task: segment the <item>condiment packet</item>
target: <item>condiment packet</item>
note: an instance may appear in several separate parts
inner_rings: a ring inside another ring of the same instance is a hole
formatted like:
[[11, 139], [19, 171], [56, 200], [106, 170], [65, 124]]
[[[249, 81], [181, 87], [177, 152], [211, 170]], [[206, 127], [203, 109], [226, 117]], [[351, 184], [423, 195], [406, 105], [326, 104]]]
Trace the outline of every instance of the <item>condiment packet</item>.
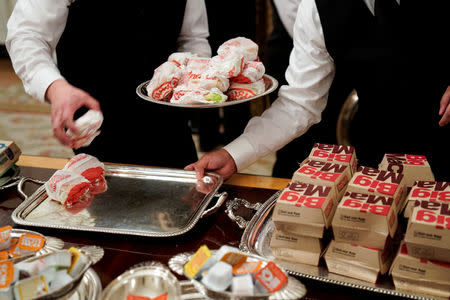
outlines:
[[261, 292], [268, 293], [266, 292], [272, 293], [278, 290], [287, 283], [287, 277], [282, 271], [274, 262], [270, 261], [267, 265], [255, 274], [254, 277], [256, 281], [256, 286]]
[[0, 228], [0, 250], [3, 250], [8, 249], [11, 245], [11, 237], [12, 227], [10, 226], [5, 226]]
[[189, 278], [194, 278], [196, 274], [200, 271], [201, 268], [211, 256], [211, 253], [209, 249], [206, 245], [202, 245], [196, 252], [184, 267], [184, 270], [186, 274]]

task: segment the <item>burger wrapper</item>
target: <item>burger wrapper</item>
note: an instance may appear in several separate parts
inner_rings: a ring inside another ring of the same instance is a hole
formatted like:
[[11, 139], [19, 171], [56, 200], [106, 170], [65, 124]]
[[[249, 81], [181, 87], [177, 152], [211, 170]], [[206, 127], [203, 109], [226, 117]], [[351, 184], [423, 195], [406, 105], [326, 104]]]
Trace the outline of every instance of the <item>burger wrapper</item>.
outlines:
[[82, 153], [77, 155], [76, 155], [70, 159], [68, 163], [65, 165], [63, 169], [72, 172], [79, 174], [83, 176], [93, 184], [103, 179], [105, 172], [104, 168], [104, 164], [102, 163], [95, 157], [87, 154]]
[[177, 86], [181, 76], [181, 69], [177, 65], [177, 64], [171, 61], [165, 62], [156, 69], [152, 78], [147, 86], [147, 92], [150, 97], [156, 100], [164, 101], [170, 99], [173, 89]]
[[227, 95], [230, 101], [231, 100], [240, 100], [245, 99], [256, 96], [263, 93], [265, 90], [265, 84], [263, 79], [261, 79], [257, 81], [252, 83], [231, 83], [229, 90], [227, 91]]
[[231, 78], [232, 83], [233, 82], [242, 83], [252, 83], [257, 81], [261, 79], [263, 76], [265, 72], [265, 68], [263, 63], [258, 61], [248, 61], [250, 62], [246, 62], [242, 71], [238, 76]]
[[55, 200], [63, 204], [64, 206], [69, 207], [75, 203], [89, 197], [89, 188], [91, 184], [88, 180], [81, 175], [65, 170], [57, 170], [49, 180], [45, 184], [45, 188], [47, 193], [50, 198]]
[[243, 37], [236, 37], [225, 42], [218, 48], [217, 53], [221, 56], [225, 56], [230, 53], [235, 52], [239, 53], [244, 56], [245, 61], [255, 61], [258, 57], [258, 45], [250, 39]]
[[103, 114], [99, 111], [93, 110], [89, 110], [82, 116], [75, 121], [75, 126], [79, 129], [79, 134], [74, 134], [71, 130], [67, 130], [67, 135], [71, 138], [72, 148], [77, 149], [81, 147], [88, 146], [94, 139], [94, 138], [100, 134], [99, 130], [102, 124], [103, 120]]

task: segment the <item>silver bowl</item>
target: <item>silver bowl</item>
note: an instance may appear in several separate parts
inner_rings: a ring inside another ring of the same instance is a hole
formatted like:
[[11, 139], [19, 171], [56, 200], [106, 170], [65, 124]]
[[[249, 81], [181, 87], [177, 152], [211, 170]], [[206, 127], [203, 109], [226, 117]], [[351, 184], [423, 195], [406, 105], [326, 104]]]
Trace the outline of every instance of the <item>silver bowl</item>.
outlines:
[[133, 294], [131, 295], [143, 296], [153, 298], [165, 293], [167, 293], [167, 300], [172, 300], [181, 299], [181, 287], [176, 277], [163, 265], [157, 262], [146, 262], [137, 265], [124, 272], [111, 282], [108, 285], [103, 291], [101, 298], [103, 300], [121, 300], [126, 299], [128, 295]]

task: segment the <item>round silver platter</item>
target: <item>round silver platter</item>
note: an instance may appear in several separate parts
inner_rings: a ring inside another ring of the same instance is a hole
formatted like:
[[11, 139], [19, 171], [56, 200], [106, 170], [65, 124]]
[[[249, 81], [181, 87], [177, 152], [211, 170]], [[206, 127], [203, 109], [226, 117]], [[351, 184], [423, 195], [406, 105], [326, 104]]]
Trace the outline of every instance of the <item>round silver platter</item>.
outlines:
[[100, 280], [96, 272], [90, 267], [85, 273], [77, 289], [67, 300], [98, 300], [102, 292], [102, 285]]
[[179, 299], [181, 295], [181, 289], [180, 284], [176, 277], [171, 273], [169, 269], [159, 262], [147, 261], [136, 265], [130, 268], [108, 284], [102, 293], [99, 299], [106, 300], [121, 300], [127, 298], [127, 296], [131, 294], [139, 296], [144, 296], [152, 298], [167, 292], [167, 300]]
[[[251, 300], [259, 299], [272, 300], [290, 300], [299, 299], [306, 295], [307, 290], [301, 282], [292, 276], [288, 276], [284, 270], [283, 271], [288, 278], [288, 283], [278, 291], [272, 294], [244, 295], [234, 295], [230, 292], [219, 292], [208, 289], [205, 285], [198, 281], [193, 279], [191, 281], [196, 289], [202, 294], [210, 299]], [[184, 266], [190, 259], [194, 253], [181, 253], [171, 258], [168, 263], [170, 269], [177, 274], [186, 276], [184, 272]], [[255, 260], [261, 260], [267, 264], [268, 260], [258, 255], [250, 254], [245, 253], [250, 261]], [[214, 253], [217, 250], [213, 250], [210, 252]]]
[[150, 81], [149, 80], [141, 84], [136, 88], [136, 92], [138, 96], [145, 100], [155, 103], [165, 105], [177, 107], [192, 108], [205, 108], [220, 107], [234, 105], [246, 102], [257, 99], [261, 97], [269, 94], [275, 90], [278, 86], [278, 81], [273, 77], [269, 75], [265, 74], [263, 77], [265, 84], [265, 91], [262, 93], [255, 96], [240, 100], [227, 101], [217, 104], [188, 104], [172, 103], [164, 101], [156, 100], [149, 96], [148, 96], [146, 88]]

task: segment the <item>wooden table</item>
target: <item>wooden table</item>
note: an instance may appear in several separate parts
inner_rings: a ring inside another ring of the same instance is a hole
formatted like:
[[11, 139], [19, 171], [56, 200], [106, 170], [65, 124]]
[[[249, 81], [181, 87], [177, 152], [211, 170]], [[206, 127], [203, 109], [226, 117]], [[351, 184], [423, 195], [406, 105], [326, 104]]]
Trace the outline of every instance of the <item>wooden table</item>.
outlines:
[[[61, 230], [46, 228], [26, 228], [27, 229], [37, 231], [47, 236], [52, 236], [62, 239], [67, 247], [72, 246], [95, 245], [102, 247], [105, 251], [104, 256], [93, 268], [99, 276], [104, 288], [114, 279], [133, 265], [146, 261], [158, 261], [167, 265], [169, 259], [180, 252], [195, 252], [201, 245], [205, 244], [211, 249], [216, 249], [225, 244], [238, 247], [243, 231], [237, 225], [232, 222], [224, 212], [225, 208], [221, 207], [215, 214], [201, 219], [192, 230], [185, 234], [174, 238], [153, 238], [102, 233]], [[237, 174], [222, 185], [221, 191], [228, 191], [228, 199], [243, 198], [251, 202], [262, 202], [266, 200], [278, 190], [286, 186], [289, 180], [285, 179]], [[320, 282], [299, 277], [309, 291], [304, 299], [368, 299], [374, 297], [381, 297], [385, 299], [400, 299], [397, 297], [381, 295], [373, 293]], [[60, 159], [28, 156], [22, 155], [18, 163], [21, 169], [21, 175], [37, 179], [46, 180], [53, 174], [55, 170], [63, 167], [68, 160]], [[25, 228], [14, 224], [11, 218], [11, 213], [22, 201], [15, 188], [0, 191], [0, 226], [10, 225], [17, 228]], [[27, 182], [24, 190], [27, 195], [31, 195], [38, 186]], [[242, 211], [241, 215], [249, 219], [251, 218], [251, 212]], [[177, 275], [179, 279], [184, 279]]]

